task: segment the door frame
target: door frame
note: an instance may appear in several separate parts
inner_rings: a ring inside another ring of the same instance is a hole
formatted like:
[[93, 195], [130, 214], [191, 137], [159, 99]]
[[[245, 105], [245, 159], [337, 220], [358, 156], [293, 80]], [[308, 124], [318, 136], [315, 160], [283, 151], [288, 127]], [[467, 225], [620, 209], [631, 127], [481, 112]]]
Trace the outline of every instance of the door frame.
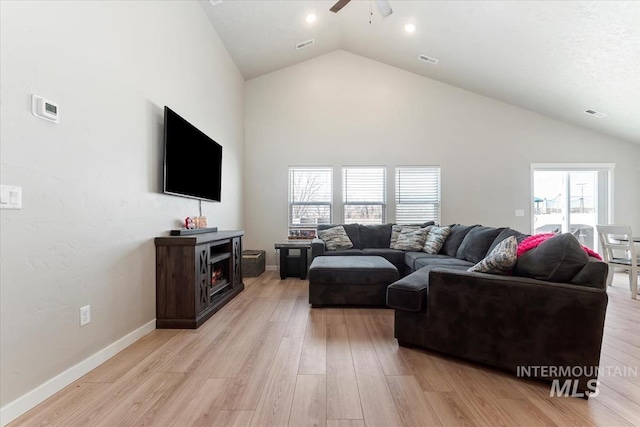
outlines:
[[[607, 172], [606, 195], [606, 202], [607, 222], [611, 224], [614, 223], [614, 208], [613, 199], [615, 163], [531, 163], [530, 166], [530, 214], [530, 231], [533, 235], [535, 229], [534, 216], [535, 209], [534, 196], [534, 175], [535, 171], [579, 172], [590, 171]], [[597, 248], [599, 245], [599, 240], [595, 238]]]

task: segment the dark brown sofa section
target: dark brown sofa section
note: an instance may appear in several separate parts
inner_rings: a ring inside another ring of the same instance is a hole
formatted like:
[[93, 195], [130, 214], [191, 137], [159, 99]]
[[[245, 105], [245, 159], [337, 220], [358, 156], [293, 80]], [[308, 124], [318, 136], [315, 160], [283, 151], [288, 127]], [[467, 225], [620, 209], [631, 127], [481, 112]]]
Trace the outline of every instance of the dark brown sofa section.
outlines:
[[[533, 274], [546, 280], [511, 275], [507, 276], [469, 272], [461, 259], [455, 261], [436, 255], [420, 259], [427, 265], [389, 286], [387, 290], [387, 305], [395, 309], [395, 336], [401, 345], [423, 347], [504, 369], [517, 373], [518, 367], [542, 366], [551, 367], [581, 367], [586, 374], [575, 377], [554, 375], [546, 371], [533, 371], [533, 377], [549, 380], [578, 380], [578, 392], [591, 391], [588, 381], [596, 379], [599, 362], [607, 303], [606, 282], [608, 268], [605, 263], [587, 256], [573, 236], [566, 233], [520, 257], [513, 274]], [[563, 278], [564, 283], [548, 280]]]
[[[345, 229], [354, 243], [354, 250], [328, 252], [319, 238], [312, 245], [312, 257], [324, 255], [364, 255], [374, 249], [398, 268], [401, 278], [387, 288], [387, 306], [395, 309], [395, 336], [401, 345], [423, 347], [515, 372], [519, 366], [580, 367], [588, 374], [577, 377], [561, 377], [546, 370], [533, 370], [531, 376], [547, 380], [578, 380], [578, 392], [591, 391], [588, 381], [597, 379], [597, 367], [599, 363], [606, 309], [608, 301], [606, 290], [607, 264], [586, 255], [575, 238], [569, 234], [556, 237], [519, 258], [511, 276], [467, 272], [468, 268], [486, 256], [506, 237], [515, 236], [520, 242], [528, 236], [512, 229], [462, 225], [456, 224], [438, 255], [421, 252], [404, 252], [388, 249], [388, 241], [384, 239], [370, 240], [361, 237], [369, 231], [365, 226], [347, 225]], [[377, 233], [387, 232], [385, 226], [379, 226]]]

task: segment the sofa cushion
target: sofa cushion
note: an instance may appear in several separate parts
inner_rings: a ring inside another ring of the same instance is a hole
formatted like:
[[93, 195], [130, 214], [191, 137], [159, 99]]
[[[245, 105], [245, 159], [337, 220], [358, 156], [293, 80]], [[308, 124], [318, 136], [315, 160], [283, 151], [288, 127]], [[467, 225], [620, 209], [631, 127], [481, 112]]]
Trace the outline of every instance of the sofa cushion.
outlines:
[[429, 231], [425, 242], [422, 251], [431, 254], [438, 254], [451, 231], [451, 227], [444, 227], [432, 226], [428, 227]]
[[456, 254], [456, 258], [466, 260], [475, 264], [484, 258], [493, 242], [503, 229], [490, 227], [477, 226], [470, 230], [467, 234], [460, 245]]
[[448, 257], [444, 258], [430, 258], [433, 257], [439, 257], [439, 255], [429, 255], [429, 257], [417, 259], [414, 264], [416, 270], [427, 267], [440, 268], [449, 268], [466, 270], [474, 265], [474, 264], [468, 261], [455, 258]]
[[460, 245], [467, 234], [474, 228], [478, 226], [478, 225], [467, 226], [458, 224], [450, 225], [451, 230], [450, 234], [445, 241], [442, 248], [441, 247], [440, 253], [452, 257], [456, 257], [457, 251]]
[[410, 228], [403, 228], [398, 237], [392, 249], [397, 249], [407, 251], [421, 251], [428, 236], [429, 230], [434, 226], [430, 226], [425, 228], [421, 228], [417, 230], [414, 230]]
[[565, 233], [554, 237], [543, 242], [535, 248], [528, 251], [521, 256], [516, 263], [514, 270], [515, 275], [553, 282], [568, 283], [582, 270], [589, 260], [588, 256], [581, 246], [577, 239], [571, 233]]
[[426, 307], [426, 302], [428, 293], [429, 273], [429, 269], [425, 270], [420, 270], [410, 274], [390, 285], [387, 289], [387, 306], [397, 309], [416, 312], [421, 311], [423, 307]]
[[515, 236], [510, 236], [503, 240], [482, 260], [469, 269], [470, 272], [478, 272], [496, 274], [507, 274], [514, 266], [517, 260], [517, 253], [518, 243]]
[[418, 224], [392, 224], [390, 243], [389, 248], [393, 248], [401, 231], [406, 228], [409, 229], [416, 230], [430, 226], [435, 225], [435, 221], [429, 221], [424, 223]]
[[604, 262], [592, 257], [589, 257], [587, 264], [576, 274], [571, 281], [572, 284], [582, 285], [602, 289], [606, 289], [607, 278], [608, 274], [608, 265]]
[[[429, 277], [431, 269], [440, 268], [437, 266], [423, 268], [412, 273], [391, 284], [387, 289], [387, 306], [398, 310], [417, 312], [426, 309], [428, 297]], [[447, 268], [459, 270], [465, 270], [466, 266], [460, 266], [456, 267], [447, 267]]]
[[413, 270], [415, 270], [415, 261], [422, 258], [426, 258], [436, 256], [444, 259], [451, 258], [444, 255], [433, 255], [420, 251], [411, 251], [407, 252], [404, 252], [404, 263]]
[[513, 229], [508, 227], [503, 229], [493, 242], [489, 248], [487, 253], [491, 253], [496, 246], [500, 243], [507, 238], [511, 236], [515, 236], [517, 240], [518, 244], [520, 243], [530, 235], [525, 234]]
[[331, 257], [318, 257], [313, 260], [309, 270], [309, 281], [313, 284], [320, 284], [339, 285], [350, 284], [373, 285], [378, 284], [387, 285], [394, 282], [398, 279], [398, 272], [396, 267], [386, 260], [380, 257], [374, 256], [344, 257], [338, 256]]
[[387, 248], [366, 248], [362, 250], [365, 255], [374, 256], [379, 256], [384, 258], [390, 262], [395, 265], [403, 265], [405, 257], [405, 253], [404, 251]]
[[353, 244], [349, 238], [343, 226], [337, 226], [326, 230], [322, 230], [318, 231], [318, 237], [323, 240], [328, 251], [343, 250], [349, 249], [353, 247]]
[[323, 254], [326, 256], [364, 256], [365, 254], [363, 250], [359, 249], [355, 249], [350, 249], [344, 250], [328, 251]]
[[351, 241], [354, 249], [360, 249], [362, 248], [359, 235], [359, 224], [318, 224], [317, 227], [317, 231], [325, 230], [339, 226], [341, 226], [345, 229], [346, 233]]
[[369, 248], [390, 248], [390, 243], [392, 226], [391, 224], [371, 225], [365, 225], [359, 224], [359, 230], [360, 244], [362, 249]]

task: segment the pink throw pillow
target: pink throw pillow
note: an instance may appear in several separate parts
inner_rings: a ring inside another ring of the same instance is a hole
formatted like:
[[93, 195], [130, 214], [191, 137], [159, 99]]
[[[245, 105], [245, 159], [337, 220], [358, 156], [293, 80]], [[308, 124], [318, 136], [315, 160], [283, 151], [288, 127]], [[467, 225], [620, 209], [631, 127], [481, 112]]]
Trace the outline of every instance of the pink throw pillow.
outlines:
[[[518, 246], [517, 253], [518, 258], [523, 254], [528, 251], [535, 248], [545, 241], [557, 235], [553, 233], [542, 233], [540, 234], [532, 235], [523, 240]], [[591, 249], [583, 245], [581, 245], [584, 250], [590, 257], [594, 257], [602, 261], [602, 257], [597, 253]]]
[[543, 242], [551, 238], [557, 236], [553, 233], [541, 233], [543, 234], [538, 234], [530, 236], [526, 238], [518, 245], [517, 254], [518, 259], [523, 254], [528, 251], [535, 248]]

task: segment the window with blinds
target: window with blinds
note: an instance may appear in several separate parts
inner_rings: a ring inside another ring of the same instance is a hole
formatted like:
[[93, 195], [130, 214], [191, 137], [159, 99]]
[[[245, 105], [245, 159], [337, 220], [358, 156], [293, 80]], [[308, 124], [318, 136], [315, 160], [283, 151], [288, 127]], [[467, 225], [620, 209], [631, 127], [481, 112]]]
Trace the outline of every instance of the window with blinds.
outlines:
[[396, 222], [400, 224], [405, 223], [420, 223], [431, 220], [440, 223], [441, 201], [441, 188], [440, 167], [396, 167], [395, 184]]
[[386, 221], [386, 169], [382, 167], [346, 167], [342, 169], [343, 185], [343, 223], [381, 224]]
[[329, 167], [318, 168], [308, 167], [289, 167], [289, 229], [315, 229], [317, 224], [331, 223], [332, 201], [332, 182], [333, 170]]

